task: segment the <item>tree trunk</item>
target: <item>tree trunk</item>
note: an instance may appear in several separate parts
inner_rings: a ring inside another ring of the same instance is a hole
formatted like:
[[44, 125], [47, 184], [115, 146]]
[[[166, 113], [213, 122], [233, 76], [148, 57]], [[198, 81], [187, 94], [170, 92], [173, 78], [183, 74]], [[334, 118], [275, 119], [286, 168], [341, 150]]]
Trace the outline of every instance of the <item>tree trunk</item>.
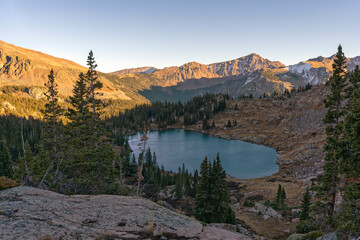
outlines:
[[119, 162], [119, 168], [120, 182], [120, 187], [122, 187], [123, 181], [122, 165], [122, 158], [120, 155]]

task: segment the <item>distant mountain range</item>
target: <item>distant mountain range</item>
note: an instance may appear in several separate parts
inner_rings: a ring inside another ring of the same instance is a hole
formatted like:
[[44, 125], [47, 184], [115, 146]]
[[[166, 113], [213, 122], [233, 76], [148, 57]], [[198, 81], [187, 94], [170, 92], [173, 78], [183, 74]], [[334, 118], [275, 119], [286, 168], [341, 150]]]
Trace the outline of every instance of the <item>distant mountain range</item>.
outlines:
[[[228, 93], [235, 97], [242, 95], [248, 95], [259, 96], [265, 93], [270, 94], [275, 91], [281, 91], [309, 84], [324, 84], [330, 76], [332, 69], [333, 56], [326, 58], [322, 56], [293, 65], [287, 66], [277, 61], [270, 61], [254, 53], [249, 55], [233, 60], [206, 65], [195, 62], [190, 62], [183, 65], [158, 69], [154, 67], [142, 67], [122, 70], [110, 73], [100, 73], [100, 79], [104, 84], [102, 91], [104, 97], [126, 102], [125, 106], [129, 106], [150, 101], [163, 100], [172, 101], [187, 100], [194, 96], [208, 92], [213, 93]], [[87, 71], [85, 67], [71, 61], [55, 57], [39, 52], [19, 47], [0, 41], [0, 87], [9, 86], [24, 86], [37, 89], [36, 94], [27, 94], [31, 97], [41, 98], [43, 87], [50, 69], [54, 69], [59, 86], [59, 93], [65, 97], [70, 95], [74, 84], [80, 72]], [[352, 70], [355, 66], [360, 64], [360, 57], [348, 58], [348, 70]]]
[[[144, 75], [149, 75], [158, 80], [158, 84], [154, 83], [150, 89], [145, 89], [139, 92], [151, 101], [160, 100], [181, 100], [188, 99], [196, 95], [203, 94], [207, 92], [216, 93], [228, 93], [235, 97], [242, 95], [250, 95], [259, 96], [265, 93], [270, 94], [275, 91], [281, 92], [285, 90], [309, 84], [315, 85], [320, 84], [324, 84], [329, 78], [332, 72], [333, 56], [327, 58], [322, 56], [304, 61], [294, 65], [286, 66], [278, 61], [270, 61], [254, 53], [249, 55], [233, 60], [206, 65], [195, 62], [190, 62], [178, 67], [169, 67], [162, 69], [157, 69], [152, 67], [129, 69], [110, 73], [108, 74], [119, 76], [131, 76], [127, 73], [132, 73], [137, 76]], [[349, 71], [353, 70], [355, 66], [360, 64], [360, 56], [352, 58], [348, 58], [347, 67]], [[146, 73], [149, 69], [152, 73]]]

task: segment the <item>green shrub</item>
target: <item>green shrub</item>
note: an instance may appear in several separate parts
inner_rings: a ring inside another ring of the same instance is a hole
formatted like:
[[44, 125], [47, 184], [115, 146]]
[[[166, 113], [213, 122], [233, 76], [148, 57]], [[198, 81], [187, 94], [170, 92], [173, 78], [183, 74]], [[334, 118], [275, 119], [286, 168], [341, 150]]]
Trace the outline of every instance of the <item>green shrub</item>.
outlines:
[[244, 206], [249, 207], [253, 207], [255, 205], [254, 202], [253, 203], [250, 199], [246, 198], [244, 204]]
[[310, 220], [305, 220], [307, 221], [301, 221], [296, 227], [297, 233], [309, 233], [309, 232], [317, 230], [316, 224], [314, 224], [314, 222]]
[[9, 179], [5, 177], [0, 177], [0, 190], [3, 190], [14, 187], [21, 185], [19, 183], [13, 180]]
[[319, 231], [314, 231], [312, 232], [311, 232], [305, 235], [300, 239], [304, 240], [315, 240], [323, 235], [323, 233]]
[[128, 187], [121, 187], [120, 190], [120, 194], [124, 196], [129, 196], [131, 191], [130, 192], [130, 188]]
[[248, 195], [247, 199], [253, 201], [260, 201], [264, 199], [264, 196], [260, 194], [255, 195], [249, 196]]

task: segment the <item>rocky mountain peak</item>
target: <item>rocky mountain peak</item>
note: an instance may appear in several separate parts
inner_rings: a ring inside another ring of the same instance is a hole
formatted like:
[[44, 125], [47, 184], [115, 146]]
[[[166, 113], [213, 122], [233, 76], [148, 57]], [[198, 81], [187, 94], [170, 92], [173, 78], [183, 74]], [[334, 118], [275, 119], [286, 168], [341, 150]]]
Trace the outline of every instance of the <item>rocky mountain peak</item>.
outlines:
[[150, 66], [146, 66], [144, 67], [132, 68], [124, 69], [117, 71], [109, 73], [111, 75], [119, 75], [117, 76], [129, 74], [146, 73], [152, 73], [159, 69]]
[[313, 61], [322, 62], [328, 60], [330, 60], [330, 57], [328, 58], [322, 56], [318, 56], [318, 57], [306, 60], [309, 61]]

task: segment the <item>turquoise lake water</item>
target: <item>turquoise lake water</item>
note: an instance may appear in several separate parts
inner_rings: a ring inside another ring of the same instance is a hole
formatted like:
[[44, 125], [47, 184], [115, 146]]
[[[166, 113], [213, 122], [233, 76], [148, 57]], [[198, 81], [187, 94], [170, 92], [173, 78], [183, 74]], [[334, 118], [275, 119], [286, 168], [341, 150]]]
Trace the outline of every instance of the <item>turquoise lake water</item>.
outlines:
[[[278, 171], [278, 166], [276, 163], [277, 154], [275, 150], [269, 147], [245, 142], [238, 140], [227, 140], [196, 132], [179, 129], [173, 129], [171, 130], [148, 132], [148, 138], [147, 148], [150, 147], [151, 151], [156, 153], [157, 159], [159, 166], [164, 165], [166, 170], [177, 171], [179, 166], [181, 167], [183, 163], [188, 170], [192, 172], [196, 169], [200, 170], [200, 165], [206, 155], [211, 162], [216, 156], [217, 152], [219, 152], [222, 165], [228, 175], [242, 179], [254, 178], [272, 175]], [[142, 134], [138, 133], [129, 137], [129, 143], [137, 158], [141, 151], [138, 146]]]

